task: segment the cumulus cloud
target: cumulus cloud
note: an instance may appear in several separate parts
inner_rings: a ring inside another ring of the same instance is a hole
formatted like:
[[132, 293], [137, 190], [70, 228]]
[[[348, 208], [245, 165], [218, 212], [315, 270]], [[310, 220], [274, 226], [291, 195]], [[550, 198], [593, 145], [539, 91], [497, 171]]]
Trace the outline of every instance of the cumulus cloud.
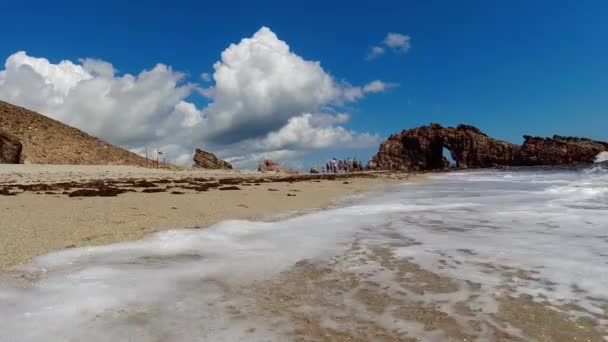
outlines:
[[279, 159], [283, 163], [289, 163], [292, 167], [297, 168], [297, 158], [311, 151], [331, 148], [354, 149], [379, 145], [381, 139], [377, 134], [362, 133], [347, 129], [341, 126], [350, 120], [350, 116], [345, 113], [332, 114], [322, 113], [305, 113], [289, 119], [286, 125], [275, 131], [269, 132], [263, 137], [247, 139], [234, 144], [223, 146], [221, 153], [228, 155], [235, 155], [234, 151], [248, 151], [248, 153], [228, 160], [238, 167], [250, 168], [254, 166], [262, 159]]
[[411, 36], [398, 33], [389, 32], [384, 39], [379, 44], [372, 47], [366, 56], [366, 60], [372, 60], [386, 53], [387, 50], [397, 53], [406, 53], [411, 47]]
[[362, 134], [350, 131], [340, 126], [334, 126], [334, 124], [344, 123], [348, 120], [348, 116], [343, 116], [315, 115], [306, 113], [296, 117], [290, 118], [287, 124], [277, 131], [271, 132], [264, 138], [257, 141], [257, 147], [261, 150], [272, 150], [289, 148], [294, 150], [311, 149], [320, 149], [338, 146], [352, 148], [363, 147], [377, 144], [379, 137], [364, 133]]
[[361, 98], [352, 94], [353, 90], [352, 86], [338, 82], [322, 68], [319, 62], [306, 60], [291, 51], [289, 46], [275, 35], [270, 29], [263, 27], [250, 38], [245, 38], [237, 44], [231, 44], [221, 55], [221, 60], [214, 64], [214, 75], [215, 87], [206, 90], [204, 94], [213, 101], [204, 111], [209, 135], [227, 142], [231, 142], [262, 135], [268, 131], [280, 128], [291, 118], [305, 112], [315, 112], [324, 106], [355, 100]]
[[[211, 83], [205, 89], [195, 83], [188, 83], [184, 74], [162, 63], [136, 74], [119, 74], [113, 64], [97, 59], [82, 59], [77, 62], [63, 61], [55, 63], [18, 52], [7, 58], [4, 70], [0, 70], [0, 99], [35, 110], [116, 144], [125, 146], [141, 154], [145, 153], [146, 147], [157, 147], [166, 152], [172, 161], [189, 164], [195, 146], [206, 148], [233, 162], [238, 166], [251, 166], [264, 157], [294, 160], [307, 152], [330, 147], [355, 148], [377, 145], [378, 136], [353, 131], [343, 127], [351, 118], [346, 114], [332, 114], [346, 103], [359, 100], [368, 94], [382, 92], [396, 85], [376, 80], [362, 86], [354, 86], [336, 79], [321, 67], [320, 62], [307, 60], [291, 51], [290, 47], [265, 26], [250, 37], [231, 45], [222, 52], [220, 60], [213, 65], [214, 74], [201, 74], [201, 80]], [[210, 103], [205, 107], [197, 107], [190, 97], [193, 91], [198, 91], [208, 97]]]
[[179, 136], [183, 127], [187, 127], [200, 120], [196, 118], [196, 114], [185, 100], [191, 93], [193, 86], [189, 84], [183, 84], [184, 75], [163, 64], [158, 64], [150, 70], [145, 70], [136, 75], [127, 74], [117, 77], [112, 65], [106, 62], [90, 59], [81, 60], [81, 64], [64, 61], [54, 64], [43, 58], [30, 57], [24, 52], [17, 52], [7, 59], [4, 70], [0, 71], [0, 99], [38, 111], [58, 120], [120, 145], [134, 147], [152, 141], [158, 141], [172, 135]]

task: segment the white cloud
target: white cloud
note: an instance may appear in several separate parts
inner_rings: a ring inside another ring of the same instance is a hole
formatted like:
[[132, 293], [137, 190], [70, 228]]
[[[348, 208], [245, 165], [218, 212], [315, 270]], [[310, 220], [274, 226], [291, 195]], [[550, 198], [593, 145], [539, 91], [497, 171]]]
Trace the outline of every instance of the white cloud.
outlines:
[[369, 93], [380, 93], [399, 85], [395, 83], [387, 83], [379, 80], [375, 80], [367, 84], [362, 87], [356, 87], [350, 86], [344, 89], [344, 96], [346, 100], [351, 101], [355, 101], [363, 97]]
[[366, 57], [367, 60], [371, 60], [376, 58], [385, 53], [386, 51], [383, 47], [379, 46], [373, 46], [368, 53], [368, 54]]
[[118, 77], [114, 76], [115, 71], [112, 65], [106, 62], [90, 59], [82, 60], [82, 65], [64, 61], [54, 64], [43, 58], [30, 57], [24, 52], [17, 52], [7, 59], [4, 70], [0, 71], [0, 99], [38, 111], [58, 120], [115, 143], [130, 147], [137, 147], [142, 144], [157, 143], [169, 136], [179, 136], [182, 127], [187, 127], [197, 120], [192, 109], [184, 99], [190, 95], [193, 85], [182, 84], [184, 75], [162, 64], [157, 64], [152, 70], [145, 70], [136, 76], [128, 74]]
[[387, 83], [379, 80], [375, 80], [367, 84], [363, 87], [363, 91], [366, 93], [378, 93], [383, 92], [390, 88], [392, 88], [397, 86], [397, 84], [393, 83]]
[[205, 72], [201, 74], [200, 77], [204, 82], [211, 82], [212, 80], [212, 76], [208, 73]]
[[277, 131], [271, 132], [257, 143], [260, 149], [273, 150], [286, 148], [295, 149], [321, 149], [330, 147], [351, 148], [366, 147], [376, 145], [380, 139], [376, 136], [364, 133], [360, 134], [346, 129], [340, 126], [334, 126], [333, 123], [343, 123], [348, 120], [348, 116], [333, 117], [325, 114], [321, 115], [315, 115], [306, 113], [299, 116], [291, 118], [286, 125]]
[[214, 64], [214, 74], [215, 86], [206, 93], [213, 101], [204, 111], [208, 119], [207, 126], [211, 135], [233, 141], [259, 135], [269, 129], [277, 129], [286, 123], [289, 118], [308, 111], [315, 111], [323, 106], [342, 100], [345, 90], [333, 77], [324, 71], [319, 62], [306, 60], [292, 52], [287, 44], [279, 39], [270, 29], [263, 27], [250, 38], [246, 38], [237, 44], [231, 44], [221, 55], [221, 60]]
[[[0, 70], [0, 99], [35, 110], [109, 141], [142, 153], [147, 146], [164, 150], [171, 162], [188, 163], [196, 146], [208, 149], [240, 165], [250, 165], [253, 159], [262, 156], [293, 159], [308, 151], [330, 147], [355, 148], [377, 144], [377, 136], [348, 130], [342, 126], [350, 120], [348, 114], [322, 114], [338, 111], [343, 104], [359, 100], [367, 94], [381, 92], [395, 85], [377, 80], [362, 86], [353, 86], [343, 81], [338, 81], [321, 67], [320, 62], [307, 60], [296, 54], [268, 28], [263, 27], [251, 37], [231, 45], [221, 53], [221, 59], [215, 63], [213, 75], [202, 73], [200, 79], [215, 82], [203, 90], [198, 84], [185, 83], [185, 75], [161, 63], [137, 74], [119, 74], [112, 64], [98, 59], [82, 59], [77, 62], [65, 61], [53, 63], [45, 59], [28, 56], [25, 52], [18, 52], [7, 58], [4, 70]], [[196, 89], [209, 98], [209, 104], [202, 109], [189, 101], [189, 97]]]
[[397, 33], [389, 32], [383, 42], [387, 46], [395, 51], [402, 52], [406, 52], [411, 48], [410, 40], [411, 40], [410, 36]]
[[399, 33], [389, 32], [381, 43], [372, 47], [366, 56], [366, 60], [372, 60], [386, 53], [387, 48], [396, 53], [406, 53], [411, 47], [411, 37], [408, 35], [404, 35]]

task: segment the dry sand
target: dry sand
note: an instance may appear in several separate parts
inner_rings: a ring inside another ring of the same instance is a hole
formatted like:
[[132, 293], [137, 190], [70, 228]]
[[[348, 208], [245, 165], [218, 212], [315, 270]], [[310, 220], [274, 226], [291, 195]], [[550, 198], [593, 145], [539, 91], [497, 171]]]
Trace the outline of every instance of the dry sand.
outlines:
[[[373, 177], [361, 177], [331, 180], [312, 180], [285, 182], [252, 183], [238, 186], [240, 191], [220, 191], [216, 189], [200, 192], [188, 189], [172, 188], [160, 193], [141, 193], [144, 189], [136, 188], [136, 192], [123, 193], [115, 197], [70, 197], [58, 191], [48, 194], [43, 191], [28, 191], [12, 196], [0, 196], [0, 269], [5, 269], [28, 262], [34, 257], [61, 249], [139, 239], [150, 233], [169, 229], [203, 227], [228, 219], [254, 219], [269, 218], [273, 215], [325, 207], [341, 197], [369, 191], [385, 184], [404, 180], [404, 175], [377, 174]], [[123, 166], [62, 166], [40, 165], [0, 165], [0, 189], [26, 184], [51, 184], [61, 182], [77, 182], [107, 180], [144, 179], [149, 181], [190, 179], [194, 177], [213, 179], [237, 178], [248, 179], [272, 178], [267, 175], [253, 172], [186, 170], [174, 171]], [[173, 194], [169, 191], [178, 191], [184, 194]], [[160, 187], [169, 187], [171, 183]]]

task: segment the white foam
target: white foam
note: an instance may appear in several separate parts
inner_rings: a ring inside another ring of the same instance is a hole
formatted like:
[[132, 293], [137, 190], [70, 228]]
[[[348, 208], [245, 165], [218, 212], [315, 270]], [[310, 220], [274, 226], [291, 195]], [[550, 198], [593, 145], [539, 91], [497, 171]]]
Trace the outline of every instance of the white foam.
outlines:
[[[492, 295], [505, 280], [501, 265], [528, 272], [529, 277], [514, 277], [512, 285], [518, 293], [541, 294], [556, 304], [575, 301], [590, 312], [600, 312], [601, 299], [608, 299], [608, 175], [582, 172], [516, 172], [486, 171], [453, 173], [438, 176], [430, 183], [404, 185], [392, 190], [347, 202], [347, 206], [272, 222], [227, 221], [207, 229], [167, 231], [135, 242], [68, 250], [47, 255], [24, 267], [21, 271], [39, 277], [34, 283], [25, 285], [8, 275], [0, 278], [0, 341], [65, 341], [69, 340], [110, 341], [123, 340], [154, 341], [160, 339], [178, 341], [284, 340], [283, 331], [255, 317], [236, 320], [227, 313], [228, 307], [243, 305], [242, 299], [231, 296], [230, 288], [245, 286], [256, 280], [272, 278], [302, 259], [322, 260], [344, 253], [356, 239], [365, 245], [393, 248], [399, 256], [411, 258], [422, 267], [457, 279], [481, 284], [484, 295], [474, 304], [486, 314], [497, 310]], [[466, 291], [435, 297], [419, 297], [423, 301], [439, 299], [452, 303], [467, 297]], [[420, 243], [394, 248], [394, 236], [388, 237], [387, 231]], [[397, 287], [390, 276], [379, 273], [377, 281], [389, 289]], [[381, 315], [377, 322], [385, 327], [390, 318]], [[398, 326], [417, 330], [417, 324]]]
[[598, 154], [595, 159], [595, 163], [597, 163], [608, 162], [608, 151], [603, 151]]

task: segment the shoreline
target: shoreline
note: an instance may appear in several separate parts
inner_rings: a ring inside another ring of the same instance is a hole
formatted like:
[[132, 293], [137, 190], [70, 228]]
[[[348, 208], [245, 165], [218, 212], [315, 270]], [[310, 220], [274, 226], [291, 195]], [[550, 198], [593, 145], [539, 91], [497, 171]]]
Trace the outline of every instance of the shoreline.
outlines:
[[[0, 195], [1, 216], [5, 218], [0, 226], [0, 271], [6, 271], [30, 262], [37, 257], [58, 250], [137, 240], [153, 233], [175, 229], [203, 228], [229, 219], [263, 220], [278, 216], [327, 208], [338, 199], [375, 190], [383, 186], [412, 180], [412, 174], [361, 173], [330, 175], [272, 175], [254, 172], [194, 170], [176, 171], [117, 166], [67, 166], [33, 165], [7, 166], [3, 164], [0, 168], [0, 189], [5, 195]], [[116, 194], [101, 194], [108, 189], [118, 189]]]

